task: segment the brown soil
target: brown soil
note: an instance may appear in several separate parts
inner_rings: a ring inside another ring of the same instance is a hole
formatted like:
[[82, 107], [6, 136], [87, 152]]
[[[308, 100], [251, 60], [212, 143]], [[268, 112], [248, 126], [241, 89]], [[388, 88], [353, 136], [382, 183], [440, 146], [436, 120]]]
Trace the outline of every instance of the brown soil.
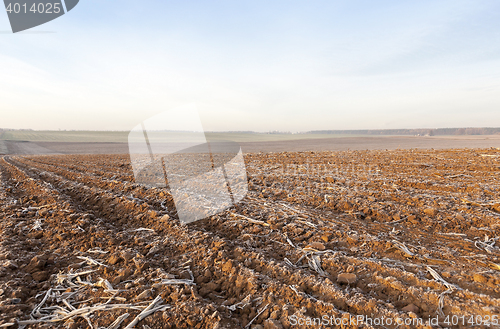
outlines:
[[[438, 314], [464, 316], [492, 316], [500, 314], [500, 251], [495, 241], [500, 235], [500, 151], [495, 149], [436, 150], [359, 151], [245, 154], [250, 192], [239, 205], [201, 221], [182, 226], [177, 219], [172, 199], [167, 190], [135, 185], [128, 155], [75, 155], [7, 156], [0, 158], [0, 324], [30, 319], [30, 315], [49, 289], [65, 295], [75, 308], [105, 303], [111, 295], [101, 284], [68, 288], [57, 281], [58, 274], [96, 270], [80, 279], [91, 284], [105, 278], [119, 291], [109, 304], [133, 304], [149, 302], [159, 295], [170, 308], [152, 314], [140, 321], [136, 328], [236, 328], [250, 327], [261, 328], [290, 328], [290, 316], [307, 317], [332, 316], [338, 318], [360, 315], [395, 319], [421, 318], [425, 320]], [[88, 318], [95, 328], [108, 326], [125, 312], [131, 313], [121, 328], [125, 327], [141, 310], [98, 311]], [[65, 323], [70, 328], [89, 328], [87, 320], [81, 317]], [[44, 306], [70, 307], [61, 302], [62, 296], [45, 300]], [[82, 256], [99, 261], [102, 265], [90, 265]], [[432, 269], [444, 279], [440, 282], [431, 275]], [[64, 321], [48, 326], [64, 328]], [[30, 324], [25, 328], [40, 328], [43, 324]], [[58, 284], [67, 290], [57, 290]]]

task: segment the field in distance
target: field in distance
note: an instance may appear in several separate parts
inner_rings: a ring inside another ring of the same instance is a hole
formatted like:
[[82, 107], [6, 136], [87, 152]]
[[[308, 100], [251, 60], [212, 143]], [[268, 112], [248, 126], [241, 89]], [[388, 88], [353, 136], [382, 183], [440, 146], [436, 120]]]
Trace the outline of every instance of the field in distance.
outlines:
[[[12, 130], [0, 131], [0, 140], [13, 141], [44, 142], [85, 142], [94, 143], [98, 142], [107, 143], [127, 143], [129, 131], [45, 131], [23, 130]], [[284, 141], [290, 140], [311, 139], [331, 138], [354, 137], [364, 136], [363, 135], [351, 134], [310, 134], [302, 133], [298, 134], [278, 133], [231, 132], [207, 132], [206, 135], [209, 140], [228, 140], [238, 142]], [[166, 132], [161, 134], [165, 138], [175, 137], [184, 135], [188, 136], [192, 134], [188, 132]]]
[[[365, 134], [341, 133], [302, 133], [298, 134], [278, 133], [228, 132], [206, 132], [206, 136], [208, 141], [217, 141], [226, 140], [238, 142], [245, 153], [264, 152], [285, 152], [361, 150], [428, 149], [477, 148], [500, 147], [500, 135], [444, 135], [428, 136], [408, 135], [406, 130], [405, 135], [381, 135], [376, 131], [365, 131]], [[124, 154], [129, 152], [128, 141], [128, 132], [124, 131], [42, 131], [20, 130], [0, 130], [0, 154]], [[198, 140], [199, 136], [188, 132], [153, 132], [148, 135], [150, 141], [160, 141], [164, 142], [194, 139]]]

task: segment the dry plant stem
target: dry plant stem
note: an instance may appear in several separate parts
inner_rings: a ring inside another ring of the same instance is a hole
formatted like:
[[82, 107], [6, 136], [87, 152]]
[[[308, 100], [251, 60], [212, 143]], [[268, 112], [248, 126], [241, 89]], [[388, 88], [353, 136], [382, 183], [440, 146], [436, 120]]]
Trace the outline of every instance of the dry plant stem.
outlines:
[[156, 232], [152, 229], [146, 228], [139, 228], [131, 231], [136, 232], [145, 231], [152, 232]]
[[162, 303], [163, 301], [160, 296], [157, 296], [150, 305], [134, 318], [134, 320], [127, 325], [124, 329], [130, 329], [134, 328], [135, 325], [143, 319], [153, 313], [160, 310], [164, 310], [170, 307], [165, 305], [156, 307], [158, 305]]
[[142, 310], [143, 307], [132, 304], [104, 304], [100, 305], [92, 306], [80, 308], [60, 315], [62, 316], [55, 315], [51, 317], [47, 318], [43, 318], [39, 320], [23, 320], [19, 321], [19, 324], [24, 325], [40, 323], [52, 323], [64, 321], [68, 319], [80, 316], [84, 317], [98, 311], [111, 311], [121, 309], [125, 309]]
[[446, 286], [449, 290], [453, 291], [454, 290], [461, 290], [460, 288], [455, 285], [448, 282], [441, 277], [435, 270], [428, 266], [426, 268], [436, 281], [440, 282], [441, 283]]
[[89, 265], [93, 265], [107, 267], [107, 265], [101, 263], [95, 260], [88, 257], [82, 256], [77, 256], [78, 259], [81, 259], [86, 261]]
[[129, 313], [125, 313], [117, 318], [111, 325], [109, 325], [107, 329], [118, 329], [122, 322], [129, 317]]
[[52, 289], [49, 289], [46, 293], [44, 297], [40, 303], [40, 304], [37, 305], [31, 313], [32, 316], [37, 317], [37, 316], [39, 317], [43, 316], [39, 313], [40, 308], [44, 305], [47, 299], [50, 295], [52, 291]]
[[262, 225], [265, 226], [269, 226], [269, 224], [262, 221], [253, 219], [239, 214], [233, 213], [231, 214], [234, 216], [239, 217], [245, 219], [250, 222], [256, 224]]
[[266, 304], [266, 306], [260, 310], [256, 316], [245, 326], [245, 328], [249, 328], [251, 325], [255, 320], [256, 319], [266, 310], [269, 305], [270, 304]]
[[446, 316], [445, 315], [443, 312], [444, 302], [444, 298], [445, 294], [450, 294], [453, 290], [451, 289], [449, 289], [443, 292], [439, 295], [438, 308], [438, 314], [442, 317]]
[[400, 242], [396, 240], [392, 240], [396, 247], [402, 251], [407, 255], [411, 257], [416, 255], [410, 251], [406, 246], [405, 244], [401, 243]]
[[160, 281], [161, 284], [166, 285], [174, 285], [178, 284], [193, 285], [197, 285], [192, 281], [194, 280], [176, 279], [164, 279]]

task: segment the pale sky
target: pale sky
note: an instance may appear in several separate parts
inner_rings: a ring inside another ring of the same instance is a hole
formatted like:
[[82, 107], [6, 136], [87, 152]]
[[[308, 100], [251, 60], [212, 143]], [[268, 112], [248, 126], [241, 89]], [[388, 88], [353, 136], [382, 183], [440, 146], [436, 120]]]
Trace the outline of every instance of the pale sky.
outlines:
[[163, 111], [193, 103], [197, 104], [204, 128], [208, 130], [301, 131], [331, 129], [368, 129], [500, 126], [500, 2], [474, 0], [388, 1], [129, 1], [82, 0], [72, 11], [53, 21], [22, 33], [12, 34], [6, 12], [0, 9], [0, 128], [129, 130], [145, 119]]

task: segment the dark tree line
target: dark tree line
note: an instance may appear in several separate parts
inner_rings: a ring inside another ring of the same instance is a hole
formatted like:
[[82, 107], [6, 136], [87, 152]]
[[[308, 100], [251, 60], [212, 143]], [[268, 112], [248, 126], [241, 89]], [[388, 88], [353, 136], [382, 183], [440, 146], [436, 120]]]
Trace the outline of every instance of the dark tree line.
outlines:
[[437, 128], [435, 129], [402, 129], [358, 130], [324, 130], [312, 131], [306, 132], [312, 134], [341, 134], [364, 135], [400, 135], [423, 136], [452, 135], [491, 135], [500, 134], [500, 128]]

